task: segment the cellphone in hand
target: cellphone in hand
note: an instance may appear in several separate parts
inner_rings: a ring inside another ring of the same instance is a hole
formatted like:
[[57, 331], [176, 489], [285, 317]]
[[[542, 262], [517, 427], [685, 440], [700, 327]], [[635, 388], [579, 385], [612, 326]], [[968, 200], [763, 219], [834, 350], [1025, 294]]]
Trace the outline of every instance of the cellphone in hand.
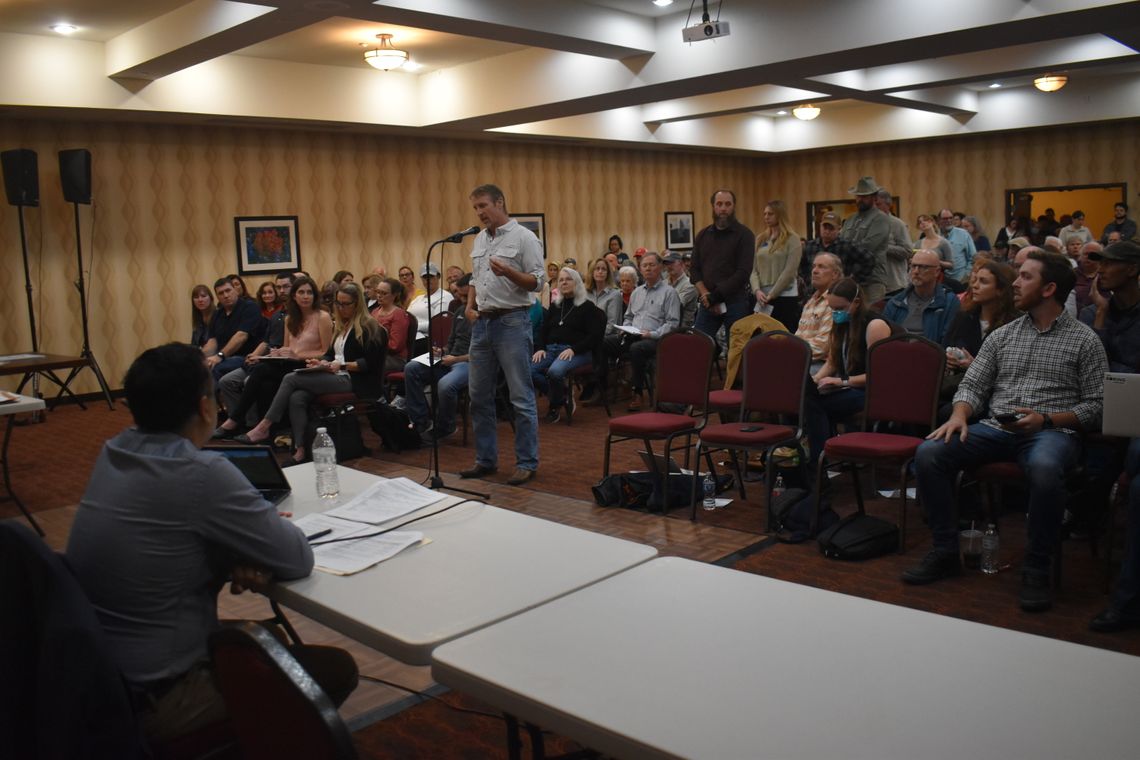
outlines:
[[1005, 425], [1011, 424], [1023, 418], [1025, 415], [1021, 413], [1006, 413], [995, 415], [995, 418], [1000, 424]]

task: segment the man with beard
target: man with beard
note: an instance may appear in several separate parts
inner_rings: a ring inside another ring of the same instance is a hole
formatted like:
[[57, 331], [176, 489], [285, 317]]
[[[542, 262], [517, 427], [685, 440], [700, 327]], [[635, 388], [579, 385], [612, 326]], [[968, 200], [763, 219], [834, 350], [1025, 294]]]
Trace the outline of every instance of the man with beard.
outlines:
[[[1033, 249], [1019, 269], [1014, 286], [1014, 303], [1025, 315], [991, 332], [956, 391], [951, 419], [931, 433], [916, 453], [915, 464], [919, 499], [927, 506], [934, 547], [918, 565], [904, 572], [902, 578], [909, 584], [925, 584], [960, 574], [957, 508], [954, 483], [959, 471], [990, 462], [1015, 461], [1022, 467], [1028, 494], [1027, 539], [1019, 603], [1023, 611], [1046, 611], [1052, 604], [1049, 571], [1058, 538], [1066, 497], [1064, 481], [1066, 471], [1077, 461], [1081, 450], [1080, 433], [1099, 430], [1102, 407], [1104, 374], [1108, 368], [1105, 350], [1096, 334], [1065, 311], [1063, 306], [1076, 280], [1070, 263], [1061, 255]], [[968, 424], [969, 418], [986, 409], [979, 423]]]
[[873, 304], [885, 297], [887, 276], [887, 249], [891, 241], [891, 226], [887, 215], [875, 205], [876, 195], [880, 189], [873, 177], [864, 176], [848, 192], [855, 196], [858, 211], [844, 221], [840, 236], [845, 241], [868, 252], [874, 261], [874, 268], [867, 280], [861, 284], [867, 304]]
[[698, 294], [698, 306], [694, 324], [695, 329], [713, 338], [722, 325], [728, 333], [735, 321], [747, 315], [750, 310], [748, 281], [752, 270], [755, 246], [755, 235], [749, 228], [738, 222], [735, 216], [736, 196], [732, 190], [722, 188], [711, 195], [713, 223], [699, 232], [694, 242], [690, 276]]

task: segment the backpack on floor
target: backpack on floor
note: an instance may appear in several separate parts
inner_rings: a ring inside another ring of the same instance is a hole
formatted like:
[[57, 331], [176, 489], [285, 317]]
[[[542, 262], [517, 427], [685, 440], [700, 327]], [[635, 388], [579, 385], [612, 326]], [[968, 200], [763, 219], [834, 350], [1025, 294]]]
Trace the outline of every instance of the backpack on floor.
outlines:
[[422, 441], [420, 435], [416, 430], [408, 415], [405, 411], [386, 404], [378, 404], [368, 415], [371, 428], [380, 438], [385, 449], [395, 453], [400, 453], [405, 450], [412, 450], [420, 448]]
[[897, 551], [900, 539], [898, 526], [876, 517], [857, 512], [846, 516], [819, 534], [818, 541], [821, 553], [826, 557], [847, 560], [863, 560], [881, 556]]
[[350, 461], [370, 454], [370, 450], [364, 445], [358, 416], [349, 408], [332, 408], [322, 416], [311, 415], [305, 430], [304, 445], [307, 456], [311, 457], [312, 443], [318, 427], [325, 427], [335, 445], [338, 462]]

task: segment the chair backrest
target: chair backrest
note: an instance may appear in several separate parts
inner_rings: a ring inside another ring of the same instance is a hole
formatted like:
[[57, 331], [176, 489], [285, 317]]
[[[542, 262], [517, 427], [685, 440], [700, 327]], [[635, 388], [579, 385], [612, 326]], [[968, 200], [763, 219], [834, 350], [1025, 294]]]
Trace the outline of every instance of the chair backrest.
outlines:
[[664, 404], [680, 404], [704, 410], [708, 409], [708, 397], [715, 346], [711, 338], [690, 328], [667, 334], [659, 342], [656, 358], [656, 388], [655, 402], [657, 406]]
[[209, 646], [217, 683], [245, 758], [252, 760], [301, 757], [313, 760], [357, 757], [347, 728], [330, 699], [281, 643], [269, 631], [255, 623], [248, 622], [225, 627], [210, 635]]
[[430, 325], [429, 332], [432, 346], [441, 349], [446, 346], [451, 334], [454, 318], [451, 312], [446, 311], [439, 314], [433, 315], [430, 321]]
[[743, 350], [743, 384], [742, 415], [750, 411], [772, 414], [794, 415], [802, 422], [805, 387], [812, 357], [811, 347], [804, 341], [784, 330], [768, 332], [750, 339]]
[[143, 756], [144, 748], [128, 692], [94, 609], [66, 562], [25, 526], [8, 520], [0, 523], [0, 675], [0, 753], [6, 757], [103, 757], [130, 758]]
[[418, 319], [415, 315], [408, 313], [408, 329], [406, 342], [407, 350], [412, 353], [417, 337], [419, 328]]
[[867, 383], [865, 409], [865, 426], [877, 421], [934, 427], [945, 364], [945, 350], [936, 343], [917, 335], [901, 334], [883, 340], [869, 348], [867, 363]]

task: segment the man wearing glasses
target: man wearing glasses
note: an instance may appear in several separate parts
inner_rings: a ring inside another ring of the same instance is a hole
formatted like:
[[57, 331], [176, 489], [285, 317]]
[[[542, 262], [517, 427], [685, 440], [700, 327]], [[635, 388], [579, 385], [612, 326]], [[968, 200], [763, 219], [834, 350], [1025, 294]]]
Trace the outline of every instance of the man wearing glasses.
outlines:
[[973, 239], [967, 231], [955, 225], [954, 212], [947, 208], [942, 208], [939, 214], [939, 225], [941, 229], [941, 233], [951, 245], [953, 266], [947, 274], [952, 278], [964, 284], [968, 284], [976, 249]]
[[909, 269], [910, 283], [907, 288], [889, 301], [883, 311], [883, 317], [903, 327], [908, 333], [921, 335], [934, 342], [943, 345], [945, 335], [960, 307], [959, 300], [941, 284], [941, 269], [939, 256], [934, 250], [922, 250], [914, 252]]

